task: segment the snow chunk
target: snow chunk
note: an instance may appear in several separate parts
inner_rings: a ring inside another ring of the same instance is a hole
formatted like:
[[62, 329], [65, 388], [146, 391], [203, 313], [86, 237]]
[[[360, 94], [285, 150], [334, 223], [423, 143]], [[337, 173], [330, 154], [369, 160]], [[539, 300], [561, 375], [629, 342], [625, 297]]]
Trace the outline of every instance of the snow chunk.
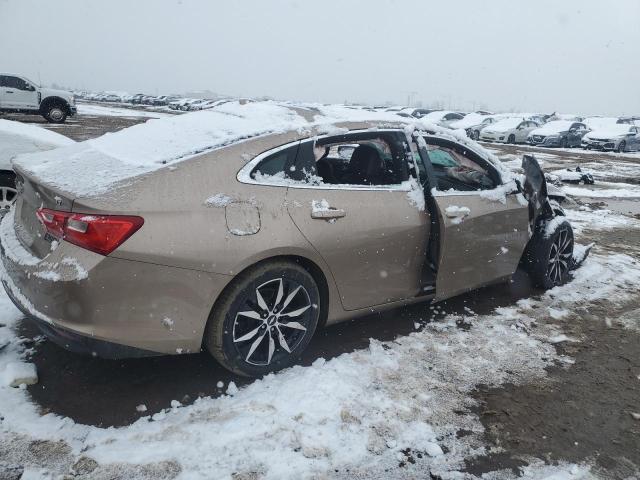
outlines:
[[317, 213], [326, 212], [331, 210], [329, 202], [325, 199], [320, 199], [322, 200], [312, 200], [312, 211], [313, 213]]
[[140, 413], [146, 412], [147, 410], [147, 406], [144, 404], [140, 404], [136, 406], [136, 411]]
[[464, 217], [468, 216], [472, 211], [467, 207], [462, 207], [454, 205], [449, 205], [445, 210], [446, 215], [451, 219], [451, 224], [460, 224], [464, 219]]
[[226, 392], [227, 394], [232, 396], [237, 394], [239, 390], [236, 385], [233, 381], [231, 381], [228, 386]]
[[217, 194], [205, 200], [205, 206], [218, 207], [224, 207], [233, 201], [233, 198], [227, 195], [222, 193]]
[[35, 364], [16, 361], [7, 363], [1, 373], [2, 385], [12, 387], [18, 387], [23, 384], [28, 385], [32, 385], [38, 383], [38, 377]]

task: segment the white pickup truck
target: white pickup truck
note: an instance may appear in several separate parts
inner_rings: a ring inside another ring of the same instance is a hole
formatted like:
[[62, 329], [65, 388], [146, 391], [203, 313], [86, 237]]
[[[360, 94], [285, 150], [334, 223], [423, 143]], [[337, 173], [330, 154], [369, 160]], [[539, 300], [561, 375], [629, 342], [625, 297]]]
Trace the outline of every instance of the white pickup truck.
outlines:
[[67, 117], [75, 115], [77, 111], [73, 94], [66, 91], [43, 88], [35, 83], [20, 75], [0, 73], [0, 112], [22, 113], [42, 115], [48, 121], [52, 123], [63, 123]]

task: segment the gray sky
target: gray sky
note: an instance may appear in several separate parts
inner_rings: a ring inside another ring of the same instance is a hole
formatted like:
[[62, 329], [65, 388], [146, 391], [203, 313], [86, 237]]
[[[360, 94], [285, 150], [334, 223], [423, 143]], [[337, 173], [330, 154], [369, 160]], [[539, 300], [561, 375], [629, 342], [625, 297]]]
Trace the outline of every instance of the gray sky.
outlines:
[[640, 0], [483, 0], [244, 0], [240, 1], [156, 0], [40, 0], [0, 0], [0, 70], [22, 73], [36, 81], [94, 90], [167, 93], [206, 89], [225, 94], [326, 102], [407, 103], [408, 95], [427, 104], [442, 102], [442, 106], [469, 109], [483, 105], [496, 110], [554, 111], [607, 114], [640, 114]]

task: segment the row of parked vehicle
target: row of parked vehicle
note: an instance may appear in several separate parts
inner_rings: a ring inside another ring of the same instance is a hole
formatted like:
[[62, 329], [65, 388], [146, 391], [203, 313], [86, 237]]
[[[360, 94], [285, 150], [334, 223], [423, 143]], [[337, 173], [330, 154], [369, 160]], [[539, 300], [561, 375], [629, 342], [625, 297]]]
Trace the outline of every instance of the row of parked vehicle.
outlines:
[[464, 130], [469, 137], [479, 141], [506, 143], [526, 143], [537, 146], [564, 148], [581, 147], [585, 149], [609, 150], [621, 152], [640, 151], [640, 117], [582, 117], [574, 115], [525, 113], [494, 114], [484, 111], [468, 113], [452, 111], [393, 107], [384, 109], [402, 116], [419, 118], [438, 125], [456, 130]]
[[158, 107], [167, 107], [173, 110], [182, 111], [196, 111], [214, 107], [229, 100], [193, 98], [186, 98], [175, 95], [163, 95], [157, 96], [142, 94], [131, 95], [122, 93], [102, 93], [74, 92], [74, 97], [91, 101], [111, 103], [122, 103], [134, 105], [138, 105]]

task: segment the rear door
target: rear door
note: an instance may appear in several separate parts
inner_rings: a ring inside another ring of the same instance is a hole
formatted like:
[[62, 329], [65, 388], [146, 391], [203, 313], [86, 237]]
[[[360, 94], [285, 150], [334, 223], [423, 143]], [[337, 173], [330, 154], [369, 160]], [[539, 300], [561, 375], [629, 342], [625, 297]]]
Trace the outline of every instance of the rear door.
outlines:
[[[287, 207], [291, 217], [301, 232], [328, 264], [346, 310], [355, 310], [413, 297], [419, 292], [421, 270], [424, 262], [430, 219], [424, 208], [424, 193], [417, 183], [409, 180], [408, 157], [403, 150], [406, 146], [406, 136], [400, 132], [372, 132], [342, 135], [301, 142], [296, 169], [314, 173], [315, 178], [307, 184], [300, 182], [289, 186], [287, 194]], [[380, 158], [372, 161], [377, 154]], [[385, 166], [379, 169], [376, 164]]]
[[456, 144], [438, 139], [425, 137], [426, 145], [421, 144], [420, 153], [426, 164], [432, 188], [430, 193], [436, 206], [440, 229], [439, 255], [436, 279], [436, 302], [467, 291], [507, 278], [515, 272], [528, 239], [528, 204], [522, 195], [508, 186], [500, 184], [500, 176], [494, 167], [480, 157]]

